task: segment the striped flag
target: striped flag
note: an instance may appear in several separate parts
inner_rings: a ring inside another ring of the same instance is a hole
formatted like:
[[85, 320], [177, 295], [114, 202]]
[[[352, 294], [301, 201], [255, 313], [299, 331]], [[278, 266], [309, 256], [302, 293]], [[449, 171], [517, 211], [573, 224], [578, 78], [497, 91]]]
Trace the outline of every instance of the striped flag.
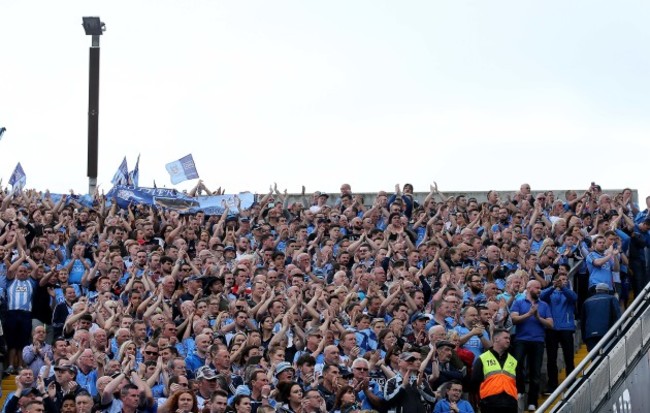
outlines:
[[135, 167], [128, 175], [129, 185], [131, 185], [135, 187], [139, 187], [139, 163], [140, 155], [139, 153], [136, 163]]
[[9, 184], [14, 188], [21, 189], [25, 186], [26, 182], [26, 175], [20, 163], [20, 161], [16, 166], [12, 174], [9, 179]]
[[115, 174], [111, 182], [115, 185], [127, 185], [129, 177], [127, 161], [125, 156], [118, 169]]

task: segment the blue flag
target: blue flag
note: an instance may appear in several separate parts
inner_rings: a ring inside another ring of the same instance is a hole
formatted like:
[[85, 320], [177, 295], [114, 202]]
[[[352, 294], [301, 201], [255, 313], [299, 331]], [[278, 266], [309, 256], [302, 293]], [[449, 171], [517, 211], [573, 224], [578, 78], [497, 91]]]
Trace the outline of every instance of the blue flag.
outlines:
[[135, 167], [133, 171], [129, 172], [128, 176], [129, 180], [129, 185], [136, 187], [136, 188], [139, 187], [139, 163], [140, 155], [139, 153], [136, 163]]
[[189, 154], [176, 161], [167, 164], [166, 169], [170, 175], [170, 179], [173, 185], [187, 180], [199, 178], [199, 177], [193, 158], [191, 154]]
[[26, 175], [19, 161], [12, 174], [9, 179], [9, 183], [13, 188], [21, 189], [25, 186], [26, 182]]
[[128, 185], [128, 176], [129, 176], [126, 157], [125, 156], [114, 176], [112, 180], [111, 183], [115, 185]]

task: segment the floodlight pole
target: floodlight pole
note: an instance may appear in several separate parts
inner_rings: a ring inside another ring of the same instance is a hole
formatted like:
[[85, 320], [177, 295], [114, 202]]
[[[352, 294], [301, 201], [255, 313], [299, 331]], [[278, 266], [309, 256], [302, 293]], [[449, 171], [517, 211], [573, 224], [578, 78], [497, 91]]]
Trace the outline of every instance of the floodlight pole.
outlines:
[[88, 136], [87, 175], [89, 179], [89, 194], [93, 195], [97, 186], [98, 156], [98, 125], [99, 103], [99, 80], [100, 58], [100, 36], [105, 29], [104, 24], [100, 21], [98, 17], [83, 17], [86, 34], [92, 36], [92, 43], [89, 49], [89, 93], [88, 116]]

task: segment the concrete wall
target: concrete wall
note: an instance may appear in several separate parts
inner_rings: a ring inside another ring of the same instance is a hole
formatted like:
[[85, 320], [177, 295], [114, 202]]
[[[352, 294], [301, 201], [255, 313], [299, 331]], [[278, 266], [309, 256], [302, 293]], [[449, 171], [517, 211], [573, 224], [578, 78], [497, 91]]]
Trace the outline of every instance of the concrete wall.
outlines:
[[[445, 191], [444, 196], [457, 196], [462, 194], [469, 198], [476, 198], [479, 203], [487, 200], [487, 191], [467, 191], [463, 192], [453, 191]], [[370, 206], [375, 198], [377, 193], [355, 193], [363, 196], [365, 205]], [[428, 193], [423, 192], [416, 192], [414, 195], [415, 200], [422, 204]], [[501, 200], [506, 200], [508, 194], [512, 197], [518, 191], [498, 191]], [[564, 199], [564, 195], [567, 190], [565, 189], [557, 190], [553, 190], [556, 199]], [[291, 203], [302, 200], [301, 194], [289, 194], [289, 203]], [[329, 193], [328, 205], [333, 205], [340, 193]], [[623, 191], [623, 189], [603, 189], [603, 193], [614, 195]], [[633, 189], [633, 198], [634, 202], [638, 202], [638, 190]], [[549, 190], [537, 190], [532, 192], [533, 195], [541, 192], [545, 192]], [[579, 195], [583, 193], [585, 189], [575, 190]], [[312, 193], [307, 193], [307, 199], [311, 199]], [[439, 201], [440, 197], [436, 195], [436, 200]]]

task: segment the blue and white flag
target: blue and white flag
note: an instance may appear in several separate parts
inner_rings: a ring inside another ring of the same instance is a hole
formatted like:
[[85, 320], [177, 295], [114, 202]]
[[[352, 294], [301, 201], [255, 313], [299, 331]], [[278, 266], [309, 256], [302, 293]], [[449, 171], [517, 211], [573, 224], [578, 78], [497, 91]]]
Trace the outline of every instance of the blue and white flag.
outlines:
[[139, 187], [139, 163], [140, 155], [139, 153], [134, 170], [130, 171], [128, 177], [129, 181], [129, 185], [136, 187], [136, 188]]
[[6, 132], [6, 128], [4, 127], [0, 127], [0, 139], [1, 141], [3, 137], [5, 132]]
[[128, 185], [128, 175], [129, 177], [127, 161], [125, 156], [114, 176], [112, 180], [111, 183], [115, 185]]
[[166, 169], [170, 175], [170, 179], [173, 185], [187, 180], [199, 178], [199, 177], [193, 158], [191, 154], [189, 154], [176, 161], [167, 164]]
[[12, 174], [9, 179], [9, 184], [14, 188], [21, 189], [25, 186], [26, 182], [26, 175], [20, 163], [20, 161], [16, 166]]

